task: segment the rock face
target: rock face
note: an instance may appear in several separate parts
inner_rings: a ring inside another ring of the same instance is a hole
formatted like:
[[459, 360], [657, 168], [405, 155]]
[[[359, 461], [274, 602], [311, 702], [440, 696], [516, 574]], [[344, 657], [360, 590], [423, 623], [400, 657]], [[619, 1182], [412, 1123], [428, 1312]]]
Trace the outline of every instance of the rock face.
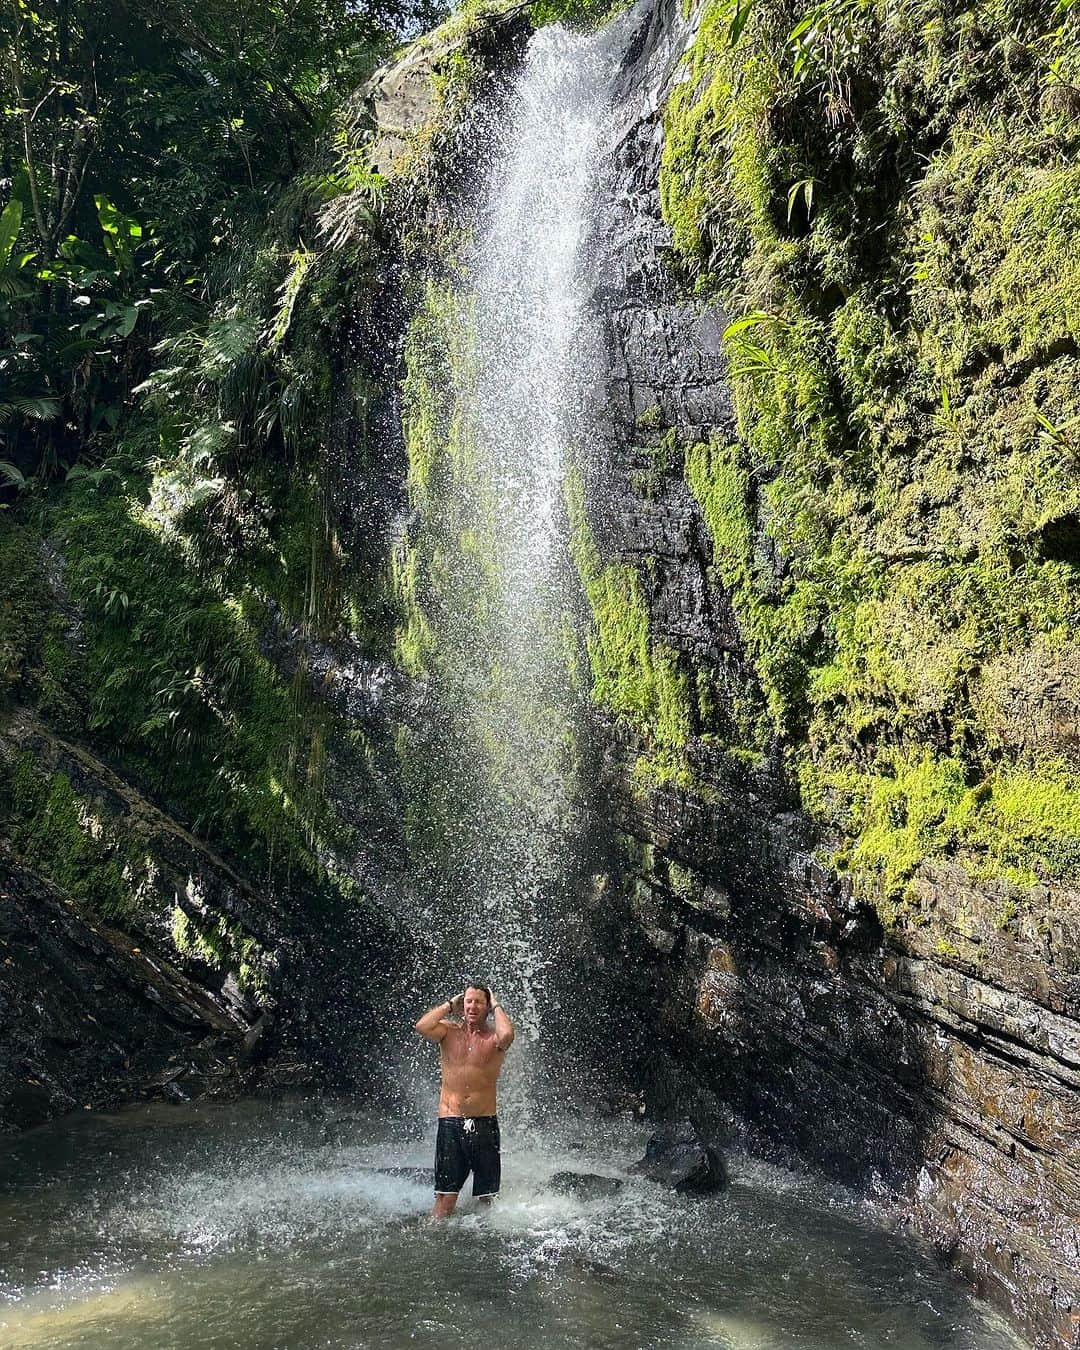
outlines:
[[246, 1024], [239, 1012], [121, 933], [81, 916], [58, 891], [6, 860], [0, 859], [0, 1132], [31, 1127], [74, 1108], [111, 1106], [138, 1093], [180, 1100], [237, 1084], [236, 1062]]
[[[1080, 1346], [1080, 895], [1036, 887], [1018, 914], [1004, 887], [976, 883], [953, 867], [923, 868], [910, 892], [907, 916], [887, 931], [871, 909], [812, 859], [817, 839], [773, 765], [739, 769], [697, 740], [687, 750], [696, 780], [710, 783], [707, 795], [672, 786], [644, 791], [632, 770], [641, 748], [627, 727], [599, 719], [616, 830], [631, 861], [621, 876], [627, 920], [655, 999], [658, 1061], [708, 1093], [733, 1132], [755, 1151], [812, 1165], [834, 1177], [901, 1198], [914, 1224], [1040, 1346]], [[606, 351], [606, 429], [589, 466], [588, 501], [595, 532], [615, 560], [636, 562], [649, 605], [652, 633], [684, 655], [686, 664], [736, 688], [748, 674], [737, 624], [711, 567], [712, 545], [677, 458], [659, 465], [643, 423], [675, 429], [675, 443], [734, 434], [731, 400], [718, 347], [725, 317], [680, 301], [664, 262], [668, 242], [657, 191], [662, 132], [658, 115], [690, 27], [675, 3], [663, 3], [646, 19], [622, 75], [622, 117], [598, 230], [599, 279], [593, 300]]]
[[[343, 911], [315, 892], [256, 883], [82, 746], [63, 739], [28, 709], [14, 709], [0, 731], [0, 771], [30, 773], [34, 782], [62, 783], [79, 818], [76, 851], [65, 865], [61, 851], [20, 853], [19, 823], [0, 818], [0, 838], [15, 830], [0, 859], [0, 1131], [23, 1128], [79, 1106], [104, 1106], [141, 1094], [178, 1099], [208, 1092], [330, 1086], [364, 1081], [370, 1056], [355, 1047], [368, 1044], [386, 947], [408, 948], [390, 919], [366, 905]], [[84, 896], [79, 904], [47, 875], [63, 869], [62, 882], [81, 884], [119, 868], [139, 874], [133, 911], [106, 917]], [[50, 840], [61, 836], [63, 813], [51, 797], [40, 828]]]

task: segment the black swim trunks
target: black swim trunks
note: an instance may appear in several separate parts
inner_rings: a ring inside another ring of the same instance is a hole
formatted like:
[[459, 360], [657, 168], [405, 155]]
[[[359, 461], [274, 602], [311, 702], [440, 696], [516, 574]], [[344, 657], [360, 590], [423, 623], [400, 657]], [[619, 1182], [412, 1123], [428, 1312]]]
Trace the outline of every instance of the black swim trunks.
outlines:
[[439, 1117], [435, 1163], [435, 1194], [459, 1194], [470, 1171], [473, 1175], [473, 1197], [492, 1196], [499, 1192], [501, 1175], [500, 1139], [497, 1116], [477, 1117]]

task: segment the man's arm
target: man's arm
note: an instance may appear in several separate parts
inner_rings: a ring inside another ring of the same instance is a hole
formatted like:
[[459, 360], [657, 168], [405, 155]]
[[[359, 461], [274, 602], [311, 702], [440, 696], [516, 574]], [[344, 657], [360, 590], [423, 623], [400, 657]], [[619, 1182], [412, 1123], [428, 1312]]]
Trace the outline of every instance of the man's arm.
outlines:
[[446, 1000], [432, 1007], [415, 1024], [414, 1030], [424, 1038], [434, 1042], [441, 1042], [451, 1027], [444, 1019], [455, 1012], [462, 1001], [462, 994], [451, 1000]]
[[513, 1042], [515, 1035], [514, 1027], [498, 1000], [493, 996], [492, 1001], [496, 1044], [500, 1051], [506, 1051]]

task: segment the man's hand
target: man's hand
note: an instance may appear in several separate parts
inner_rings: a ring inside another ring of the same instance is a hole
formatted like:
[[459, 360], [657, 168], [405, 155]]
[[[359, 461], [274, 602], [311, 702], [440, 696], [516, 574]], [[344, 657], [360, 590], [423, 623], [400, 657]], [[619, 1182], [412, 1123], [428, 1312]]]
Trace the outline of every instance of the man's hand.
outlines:
[[492, 990], [491, 997], [491, 1007], [494, 1023], [496, 1045], [500, 1051], [506, 1051], [513, 1042], [515, 1034], [513, 1026], [496, 996]]
[[464, 1010], [464, 990], [450, 1001], [450, 1015], [459, 1017], [463, 1016]]
[[445, 1019], [457, 1008], [461, 1006], [463, 999], [461, 994], [452, 999], [442, 1001], [427, 1011], [415, 1024], [414, 1030], [426, 1039], [436, 1042], [442, 1041], [451, 1027]]

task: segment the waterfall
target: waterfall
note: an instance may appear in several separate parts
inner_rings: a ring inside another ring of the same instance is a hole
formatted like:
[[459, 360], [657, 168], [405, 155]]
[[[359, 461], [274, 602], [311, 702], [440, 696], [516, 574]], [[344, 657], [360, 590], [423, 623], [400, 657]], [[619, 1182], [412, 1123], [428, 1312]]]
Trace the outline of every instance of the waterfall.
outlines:
[[[440, 333], [449, 380], [434, 390], [424, 384], [414, 425], [443, 427], [443, 470], [422, 509], [427, 614], [434, 632], [437, 730], [408, 753], [425, 757], [428, 769], [416, 809], [429, 813], [415, 830], [417, 886], [423, 895], [421, 919], [451, 971], [490, 981], [512, 1010], [524, 1040], [548, 1039], [551, 1020], [561, 1021], [559, 969], [584, 962], [575, 918], [588, 871], [589, 819], [578, 776], [583, 675], [579, 632], [580, 584], [568, 559], [564, 479], [596, 374], [582, 320], [588, 284], [586, 248], [595, 201], [595, 184], [617, 55], [611, 33], [578, 35], [556, 25], [537, 32], [491, 145], [489, 175], [472, 242], [452, 276], [453, 299], [439, 302]], [[415, 391], [424, 371], [415, 341], [409, 378]]]

